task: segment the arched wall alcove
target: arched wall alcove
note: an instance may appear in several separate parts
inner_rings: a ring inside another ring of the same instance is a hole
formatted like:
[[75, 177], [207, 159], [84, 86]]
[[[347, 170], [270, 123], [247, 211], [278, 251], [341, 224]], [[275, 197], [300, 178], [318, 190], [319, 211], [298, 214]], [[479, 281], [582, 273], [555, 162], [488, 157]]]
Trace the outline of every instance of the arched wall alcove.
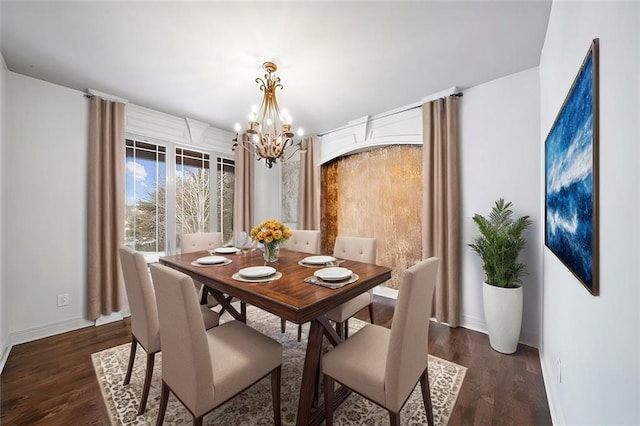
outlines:
[[392, 268], [392, 279], [384, 285], [397, 290], [401, 272], [421, 259], [422, 163], [422, 115], [420, 105], [414, 105], [399, 111], [393, 111], [379, 116], [367, 117], [352, 121], [346, 126], [322, 136], [320, 145], [321, 181], [321, 227], [323, 238], [323, 252], [331, 253], [336, 235], [371, 237], [377, 238], [377, 263]]
[[384, 285], [397, 290], [401, 272], [421, 259], [422, 251], [421, 223], [422, 201], [422, 147], [414, 145], [392, 145], [337, 158], [322, 165], [321, 172], [321, 227], [323, 238], [323, 252], [331, 253], [337, 235], [372, 237], [377, 239], [377, 263], [392, 268], [392, 279]]

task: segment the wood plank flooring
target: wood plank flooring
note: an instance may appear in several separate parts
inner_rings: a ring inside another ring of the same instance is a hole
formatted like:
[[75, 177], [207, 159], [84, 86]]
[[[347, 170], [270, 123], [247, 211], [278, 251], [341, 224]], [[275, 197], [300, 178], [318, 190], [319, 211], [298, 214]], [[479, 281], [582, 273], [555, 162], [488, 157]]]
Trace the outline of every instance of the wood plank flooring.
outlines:
[[[90, 327], [15, 346], [12, 350], [0, 377], [0, 425], [108, 425], [109, 421], [90, 358], [90, 354], [130, 341], [130, 320], [126, 320], [98, 327]], [[548, 425], [552, 424], [545, 392], [537, 349], [521, 345], [515, 354], [503, 355], [490, 349], [487, 335], [461, 328], [453, 329], [432, 322], [430, 329], [429, 350], [431, 354], [466, 366], [468, 370], [449, 425]], [[376, 296], [374, 304], [375, 323], [390, 327], [395, 301]], [[368, 321], [368, 313], [366, 309], [357, 314], [358, 318]]]

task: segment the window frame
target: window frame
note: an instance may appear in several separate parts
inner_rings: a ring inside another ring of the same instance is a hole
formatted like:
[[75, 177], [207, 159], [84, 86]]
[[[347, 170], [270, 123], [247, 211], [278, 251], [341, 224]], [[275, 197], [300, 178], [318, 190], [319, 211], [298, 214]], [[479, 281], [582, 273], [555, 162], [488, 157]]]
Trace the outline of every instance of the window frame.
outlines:
[[[210, 229], [217, 229], [219, 208], [217, 204], [218, 183], [217, 174], [219, 161], [231, 163], [235, 171], [235, 161], [232, 155], [207, 147], [162, 140], [156, 138], [125, 132], [125, 141], [129, 139], [165, 147], [165, 164], [166, 170], [165, 193], [166, 200], [165, 213], [166, 217], [165, 230], [165, 255], [173, 255], [178, 253], [177, 238], [176, 209], [176, 163], [177, 149], [201, 152], [209, 155], [209, 167], [210, 203], [211, 209], [209, 223]], [[126, 141], [123, 156], [125, 162], [125, 183], [126, 181]], [[162, 256], [162, 252], [157, 252], [153, 261], [157, 261], [157, 257]], [[154, 256], [146, 256], [148, 261]]]

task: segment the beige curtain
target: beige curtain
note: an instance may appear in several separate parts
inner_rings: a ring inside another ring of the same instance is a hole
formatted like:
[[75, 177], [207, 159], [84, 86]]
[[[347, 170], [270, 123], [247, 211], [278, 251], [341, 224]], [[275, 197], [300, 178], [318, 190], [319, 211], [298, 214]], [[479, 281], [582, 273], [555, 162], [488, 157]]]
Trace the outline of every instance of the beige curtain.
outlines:
[[122, 304], [123, 280], [118, 258], [118, 247], [124, 243], [124, 176], [125, 172], [124, 149], [124, 114], [125, 104], [117, 102], [107, 101], [94, 96], [90, 100], [88, 167], [88, 207], [87, 230], [87, 312], [89, 320], [96, 320], [101, 314], [107, 315], [121, 310]]
[[460, 203], [457, 114], [457, 97], [450, 96], [423, 104], [423, 226], [422, 233], [423, 259], [433, 256], [440, 257], [440, 267], [434, 297], [433, 314], [437, 320], [456, 328], [459, 324], [459, 299]]
[[[254, 208], [254, 174], [255, 158], [253, 153], [245, 149], [240, 146], [236, 146], [234, 152], [235, 170], [233, 228], [236, 233], [244, 231], [250, 233], [252, 227], [254, 222], [253, 212]], [[247, 139], [247, 134], [237, 136]]]
[[320, 166], [315, 165], [315, 154], [318, 150], [318, 138], [314, 136], [303, 138], [301, 146], [302, 150], [300, 154], [300, 180], [298, 193], [297, 224], [297, 229], [320, 230]]

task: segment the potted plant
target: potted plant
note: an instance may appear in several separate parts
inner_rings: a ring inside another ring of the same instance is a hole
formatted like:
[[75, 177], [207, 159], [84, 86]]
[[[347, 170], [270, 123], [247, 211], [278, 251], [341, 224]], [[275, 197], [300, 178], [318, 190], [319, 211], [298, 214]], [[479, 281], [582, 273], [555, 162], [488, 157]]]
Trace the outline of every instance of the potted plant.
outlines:
[[515, 353], [518, 343], [522, 319], [523, 294], [521, 284], [522, 278], [526, 273], [526, 266], [518, 261], [519, 253], [525, 247], [526, 241], [523, 235], [525, 231], [532, 223], [528, 215], [513, 219], [512, 203], [499, 199], [495, 203], [488, 217], [477, 214], [473, 215], [473, 220], [477, 226], [480, 233], [469, 246], [480, 256], [486, 277], [483, 287], [483, 299], [485, 318], [491, 347], [500, 353]]

